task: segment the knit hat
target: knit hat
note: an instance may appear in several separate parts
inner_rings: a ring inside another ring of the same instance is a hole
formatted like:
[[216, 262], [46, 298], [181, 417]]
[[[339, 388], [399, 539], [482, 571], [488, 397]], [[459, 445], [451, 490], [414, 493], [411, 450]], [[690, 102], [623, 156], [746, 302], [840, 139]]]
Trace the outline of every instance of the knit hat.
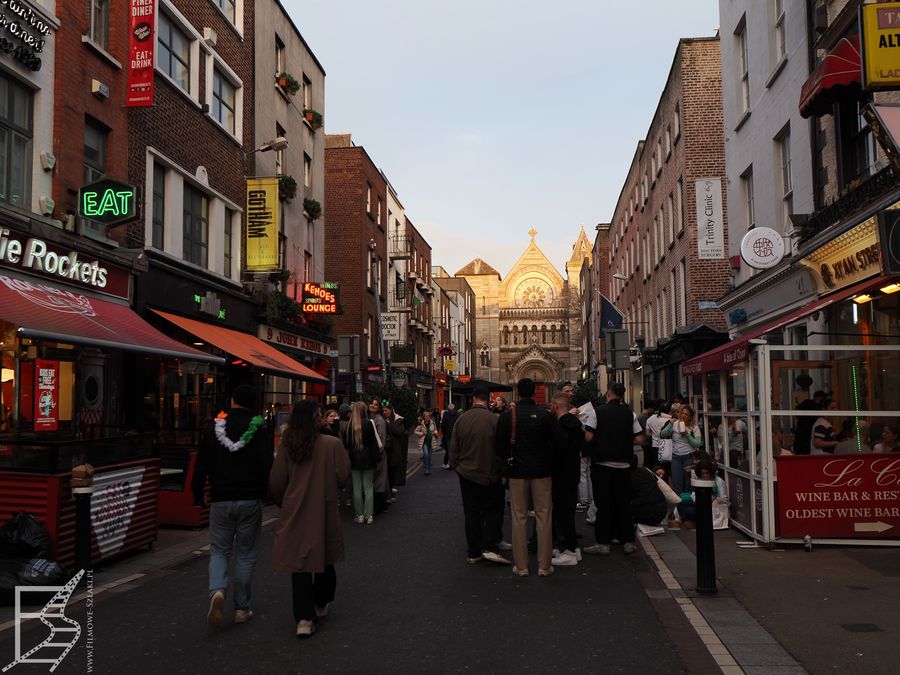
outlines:
[[346, 414], [351, 412], [351, 407], [348, 403], [345, 403], [341, 404], [338, 410], [340, 414]]

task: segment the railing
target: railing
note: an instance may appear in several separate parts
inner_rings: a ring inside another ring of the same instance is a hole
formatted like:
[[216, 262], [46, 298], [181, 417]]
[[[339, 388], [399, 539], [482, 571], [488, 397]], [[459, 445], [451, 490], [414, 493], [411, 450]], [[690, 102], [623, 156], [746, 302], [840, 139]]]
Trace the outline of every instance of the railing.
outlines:
[[390, 345], [390, 356], [391, 364], [395, 366], [402, 365], [410, 365], [414, 366], [416, 363], [416, 343], [394, 343]]
[[395, 233], [389, 237], [388, 245], [389, 253], [389, 258], [396, 259], [408, 258], [412, 256], [413, 246], [412, 238], [400, 233]]

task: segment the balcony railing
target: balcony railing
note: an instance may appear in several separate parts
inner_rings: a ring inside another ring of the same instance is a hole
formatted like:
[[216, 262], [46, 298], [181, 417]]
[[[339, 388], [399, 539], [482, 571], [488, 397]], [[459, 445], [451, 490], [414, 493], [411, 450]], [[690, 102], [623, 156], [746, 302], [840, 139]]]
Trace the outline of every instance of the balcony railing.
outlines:
[[391, 343], [389, 348], [391, 364], [394, 366], [416, 366], [416, 343]]
[[389, 294], [389, 301], [388, 303], [390, 311], [395, 312], [411, 311], [411, 300], [412, 292], [404, 285], [394, 288]]
[[412, 257], [413, 247], [411, 238], [401, 233], [395, 233], [389, 237], [389, 257], [392, 259], [407, 259]]

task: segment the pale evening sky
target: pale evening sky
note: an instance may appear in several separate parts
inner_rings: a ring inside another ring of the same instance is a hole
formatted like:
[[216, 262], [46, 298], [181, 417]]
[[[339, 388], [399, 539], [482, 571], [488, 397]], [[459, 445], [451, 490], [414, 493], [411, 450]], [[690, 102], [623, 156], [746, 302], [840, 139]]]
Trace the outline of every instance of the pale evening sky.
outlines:
[[433, 260], [452, 274], [474, 257], [482, 257], [504, 276], [529, 243], [528, 229], [537, 228], [539, 246], [562, 272], [581, 224], [593, 242], [595, 225], [610, 218], [637, 143], [646, 133], [673, 60], [679, 37], [713, 36], [718, 26], [718, 0], [645, 0], [638, 2], [603, 0], [558, 0], [546, 3], [529, 0], [281, 0], [326, 71], [325, 130], [329, 133], [352, 133], [355, 144], [363, 146], [395, 187], [410, 219], [433, 247]]

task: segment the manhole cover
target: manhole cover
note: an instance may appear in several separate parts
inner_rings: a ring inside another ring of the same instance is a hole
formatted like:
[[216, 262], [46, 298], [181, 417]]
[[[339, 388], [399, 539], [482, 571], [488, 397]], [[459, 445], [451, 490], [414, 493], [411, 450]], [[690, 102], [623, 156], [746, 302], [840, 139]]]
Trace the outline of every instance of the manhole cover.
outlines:
[[850, 632], [860, 633], [863, 632], [883, 632], [883, 629], [874, 624], [866, 623], [861, 623], [857, 624], [841, 624], [841, 627]]

